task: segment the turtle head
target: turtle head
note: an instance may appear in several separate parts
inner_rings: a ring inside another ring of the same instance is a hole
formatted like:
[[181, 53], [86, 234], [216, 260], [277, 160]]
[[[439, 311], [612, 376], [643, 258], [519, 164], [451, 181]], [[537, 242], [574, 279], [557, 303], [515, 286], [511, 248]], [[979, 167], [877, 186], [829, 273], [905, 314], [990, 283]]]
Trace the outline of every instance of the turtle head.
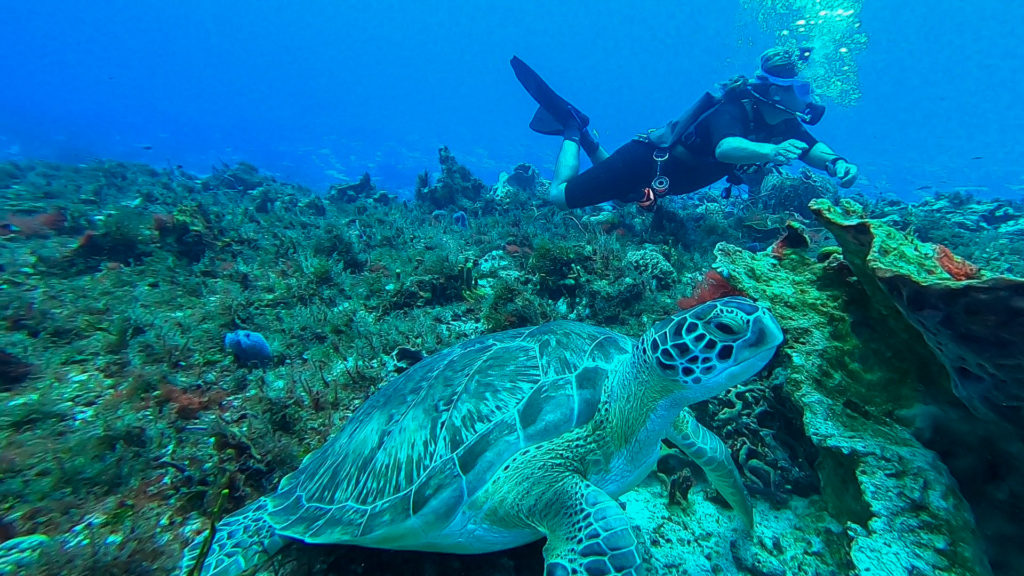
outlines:
[[662, 376], [678, 381], [689, 404], [711, 397], [753, 376], [767, 364], [783, 341], [781, 326], [767, 309], [746, 298], [729, 297], [708, 302], [677, 314], [659, 323], [644, 335], [641, 345], [642, 354], [650, 354], [653, 369]]

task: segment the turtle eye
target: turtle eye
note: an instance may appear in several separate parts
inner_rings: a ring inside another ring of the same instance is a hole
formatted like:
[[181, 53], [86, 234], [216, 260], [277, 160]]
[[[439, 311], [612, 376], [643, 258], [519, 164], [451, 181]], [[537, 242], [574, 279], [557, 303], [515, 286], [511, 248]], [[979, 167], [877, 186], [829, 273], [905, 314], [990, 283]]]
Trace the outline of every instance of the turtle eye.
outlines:
[[715, 336], [721, 340], [734, 340], [743, 334], [743, 324], [737, 319], [727, 316], [721, 316], [711, 320], [708, 324], [708, 332]]

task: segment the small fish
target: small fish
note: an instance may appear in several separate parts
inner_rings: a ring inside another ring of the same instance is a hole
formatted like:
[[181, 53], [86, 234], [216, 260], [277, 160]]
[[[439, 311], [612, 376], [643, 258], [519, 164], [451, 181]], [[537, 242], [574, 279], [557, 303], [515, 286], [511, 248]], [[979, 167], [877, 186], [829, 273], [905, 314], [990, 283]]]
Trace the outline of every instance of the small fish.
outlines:
[[983, 156], [975, 156], [970, 159], [972, 160], [980, 160], [984, 158]]

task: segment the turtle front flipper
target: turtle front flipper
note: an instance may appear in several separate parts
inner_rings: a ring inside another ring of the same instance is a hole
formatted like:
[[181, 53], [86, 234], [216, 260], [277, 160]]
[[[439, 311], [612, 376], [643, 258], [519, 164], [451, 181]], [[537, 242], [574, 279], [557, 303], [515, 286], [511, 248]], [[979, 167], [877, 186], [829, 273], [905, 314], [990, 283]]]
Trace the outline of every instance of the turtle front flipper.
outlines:
[[544, 548], [545, 564], [545, 576], [567, 576], [571, 575], [592, 576], [641, 576], [644, 572], [642, 558], [645, 547], [637, 529], [631, 523], [620, 505], [605, 492], [582, 478], [567, 483], [554, 491], [555, 500], [547, 503], [543, 515], [551, 515], [541, 521], [541, 527], [548, 537]]
[[700, 424], [689, 410], [683, 410], [675, 421], [667, 438], [701, 466], [712, 484], [742, 518], [747, 529], [753, 528], [753, 512], [749, 496], [743, 484], [738, 470], [727, 447], [716, 435]]
[[[266, 499], [262, 498], [255, 502], [231, 514], [217, 524], [216, 531], [201, 572], [194, 572], [195, 576], [236, 576], [266, 561], [284, 545], [285, 539], [277, 535], [275, 530], [265, 517], [268, 506]], [[202, 549], [207, 538], [205, 533], [187, 548], [182, 561], [181, 576], [188, 576], [193, 574], [193, 568], [200, 559]]]

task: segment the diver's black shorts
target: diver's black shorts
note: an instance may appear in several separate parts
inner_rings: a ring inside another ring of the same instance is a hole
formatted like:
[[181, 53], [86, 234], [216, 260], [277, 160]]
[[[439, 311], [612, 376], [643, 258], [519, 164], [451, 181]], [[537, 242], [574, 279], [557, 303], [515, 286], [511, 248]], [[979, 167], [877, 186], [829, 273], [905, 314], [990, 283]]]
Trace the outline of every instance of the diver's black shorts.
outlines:
[[[627, 202], [635, 202], [644, 199], [644, 188], [649, 187], [657, 174], [657, 163], [653, 157], [656, 147], [652, 144], [638, 140], [632, 140], [613, 152], [609, 157], [567, 181], [565, 189], [565, 200], [568, 208], [578, 208], [615, 200]], [[712, 160], [704, 161], [693, 158], [681, 159], [673, 155], [662, 162], [661, 174], [670, 179], [668, 194], [673, 195], [688, 193], [709, 185], [725, 176], [728, 172], [727, 165]]]

